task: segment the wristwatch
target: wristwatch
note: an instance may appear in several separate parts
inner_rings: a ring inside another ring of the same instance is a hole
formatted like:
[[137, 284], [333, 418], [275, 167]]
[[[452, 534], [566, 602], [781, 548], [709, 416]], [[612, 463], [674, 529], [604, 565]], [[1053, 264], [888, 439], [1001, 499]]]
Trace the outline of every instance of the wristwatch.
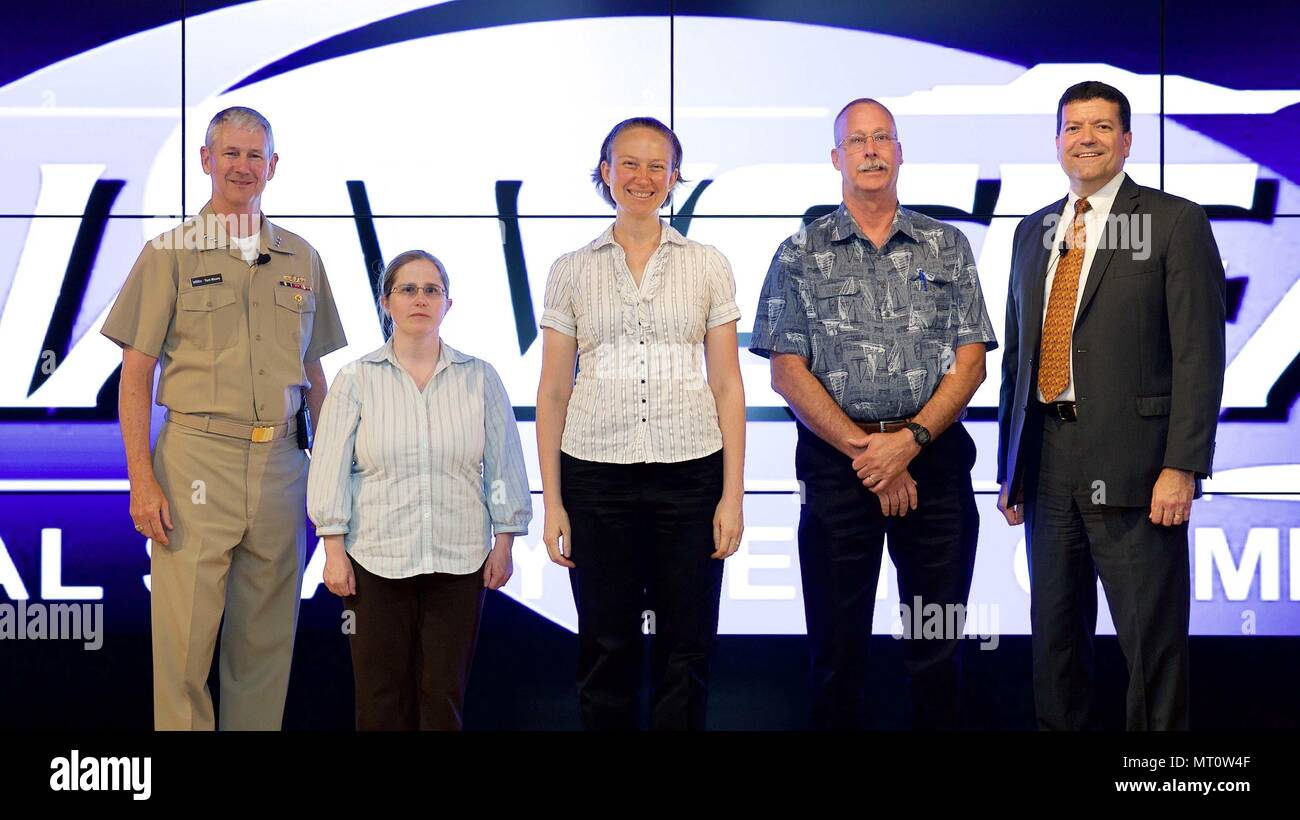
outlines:
[[911, 422], [906, 425], [907, 429], [911, 431], [915, 441], [919, 446], [923, 447], [931, 442], [931, 434], [927, 428], [915, 422]]

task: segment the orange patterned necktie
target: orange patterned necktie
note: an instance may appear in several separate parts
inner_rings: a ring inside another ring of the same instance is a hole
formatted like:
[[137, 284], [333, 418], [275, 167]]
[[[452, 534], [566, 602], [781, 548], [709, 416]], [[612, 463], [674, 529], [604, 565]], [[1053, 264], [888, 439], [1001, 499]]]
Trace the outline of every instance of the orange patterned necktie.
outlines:
[[1038, 384], [1045, 402], [1053, 402], [1068, 386], [1070, 373], [1070, 345], [1075, 314], [1077, 292], [1086, 246], [1085, 214], [1091, 207], [1085, 197], [1075, 202], [1075, 214], [1072, 224], [1072, 236], [1066, 253], [1059, 262], [1052, 286], [1042, 332]]

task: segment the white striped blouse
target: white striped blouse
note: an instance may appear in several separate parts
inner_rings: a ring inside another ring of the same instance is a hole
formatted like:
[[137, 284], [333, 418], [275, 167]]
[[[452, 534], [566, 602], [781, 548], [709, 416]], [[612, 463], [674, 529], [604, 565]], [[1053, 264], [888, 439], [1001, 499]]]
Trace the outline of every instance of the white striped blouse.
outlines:
[[395, 579], [436, 572], [464, 575], [478, 570], [490, 550], [489, 533], [527, 533], [532, 507], [520, 440], [510, 400], [497, 373], [488, 363], [456, 351], [443, 342], [438, 363], [423, 393], [397, 360], [390, 340], [385, 346], [342, 368], [327, 393], [314, 443], [308, 485], [308, 511], [319, 535], [344, 534], [347, 552], [370, 573]]
[[703, 457], [722, 449], [722, 440], [714, 398], [705, 378], [703, 339], [708, 329], [736, 320], [742, 315], [735, 301], [735, 283], [728, 261], [716, 248], [691, 241], [664, 222], [659, 246], [647, 262], [639, 289], [627, 265], [624, 250], [613, 238], [613, 225], [589, 245], [559, 258], [553, 265], [546, 286], [541, 326], [576, 338], [579, 359], [577, 379], [568, 405], [561, 450], [574, 458], [605, 463], [676, 462]]

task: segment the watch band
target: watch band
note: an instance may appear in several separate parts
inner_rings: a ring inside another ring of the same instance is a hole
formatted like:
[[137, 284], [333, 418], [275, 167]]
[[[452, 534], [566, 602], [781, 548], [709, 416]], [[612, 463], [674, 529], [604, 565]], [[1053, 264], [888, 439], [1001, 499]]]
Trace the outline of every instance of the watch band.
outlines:
[[911, 431], [914, 439], [919, 446], [924, 447], [932, 441], [932, 436], [927, 428], [915, 422], [911, 422], [907, 424], [907, 429]]

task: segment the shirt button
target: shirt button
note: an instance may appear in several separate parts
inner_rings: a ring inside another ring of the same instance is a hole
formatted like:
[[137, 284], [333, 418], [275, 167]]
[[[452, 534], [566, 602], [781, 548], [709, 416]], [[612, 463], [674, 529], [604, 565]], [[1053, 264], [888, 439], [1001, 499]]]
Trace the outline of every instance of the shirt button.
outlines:
[[256, 307], [258, 306], [258, 302], [256, 301], [254, 301], [251, 303], [252, 307]]
[[260, 336], [262, 335], [258, 334], [255, 336], [255, 340], [260, 341], [262, 337]]
[[644, 398], [642, 398], [641, 401], [642, 403], [646, 403], [648, 401]]
[[646, 418], [642, 418], [642, 421], [643, 423], [647, 421], [647, 419]]
[[260, 374], [258, 375], [265, 375], [265, 370], [263, 369], [259, 369], [258, 373]]
[[643, 379], [641, 380], [641, 384], [645, 384], [647, 380]]

